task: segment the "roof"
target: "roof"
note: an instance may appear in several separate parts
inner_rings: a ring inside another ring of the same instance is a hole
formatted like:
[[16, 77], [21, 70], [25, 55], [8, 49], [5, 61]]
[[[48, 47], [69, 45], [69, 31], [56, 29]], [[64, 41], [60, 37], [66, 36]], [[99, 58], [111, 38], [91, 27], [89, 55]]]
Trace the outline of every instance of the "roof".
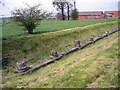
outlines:
[[90, 11], [88, 12], [79, 12], [80, 17], [81, 16], [85, 16], [86, 14], [86, 16], [91, 15], [100, 15], [104, 13], [101, 11]]
[[105, 14], [116, 14], [116, 15], [120, 14], [120, 11], [105, 11]]
[[120, 13], [120, 11], [105, 11], [105, 13]]

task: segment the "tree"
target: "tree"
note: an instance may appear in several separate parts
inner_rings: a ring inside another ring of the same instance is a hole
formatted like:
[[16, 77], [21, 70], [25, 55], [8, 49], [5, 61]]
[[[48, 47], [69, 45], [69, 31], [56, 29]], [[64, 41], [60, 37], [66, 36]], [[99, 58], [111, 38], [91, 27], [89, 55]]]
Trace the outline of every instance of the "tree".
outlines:
[[76, 9], [76, 1], [74, 0], [72, 0], [74, 4], [74, 9]]
[[70, 2], [66, 2], [67, 6], [67, 8], [68, 20], [70, 19], [70, 10], [73, 6]]
[[47, 12], [43, 11], [40, 9], [39, 8], [40, 4], [36, 5], [30, 6], [27, 4], [26, 3], [27, 7], [25, 8], [17, 9], [13, 11], [12, 12], [12, 17], [15, 22], [20, 22], [20, 25], [25, 27], [25, 28], [28, 32], [29, 34], [33, 34], [33, 29], [35, 29], [41, 20], [47, 16], [48, 15], [49, 15]]
[[68, 0], [53, 0], [53, 6], [55, 7], [56, 5], [57, 9], [57, 10], [61, 10], [62, 18], [62, 20], [65, 20], [65, 16], [64, 11], [66, 10], [64, 10], [66, 7], [66, 1]]
[[72, 10], [71, 17], [73, 20], [77, 20], [78, 16], [78, 12], [77, 9], [73, 9], [75, 10]]
[[62, 20], [65, 20], [65, 15], [64, 12], [65, 14], [65, 9], [67, 9], [68, 21], [70, 17], [70, 10], [73, 6], [71, 2], [71, 0], [53, 0], [53, 4], [55, 8], [55, 5], [57, 7], [57, 11], [60, 10], [61, 10], [62, 18]]

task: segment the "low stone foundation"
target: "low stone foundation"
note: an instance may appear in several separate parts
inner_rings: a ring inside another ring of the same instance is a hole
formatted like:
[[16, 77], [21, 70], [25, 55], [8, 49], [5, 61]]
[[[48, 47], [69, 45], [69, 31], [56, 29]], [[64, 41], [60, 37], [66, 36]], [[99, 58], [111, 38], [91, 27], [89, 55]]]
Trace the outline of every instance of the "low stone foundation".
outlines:
[[[77, 51], [82, 49], [91, 44], [93, 44], [99, 40], [104, 38], [116, 32], [120, 31], [120, 29], [116, 28], [118, 29], [111, 30], [106, 32], [105, 33], [94, 38], [92, 38], [88, 41], [82, 43], [78, 40], [75, 41], [75, 47], [71, 49], [66, 50], [60, 53], [56, 52], [58, 51], [52, 50], [50, 54], [51, 55], [49, 59], [46, 59], [36, 64], [30, 65], [32, 66], [23, 65], [24, 66], [19, 69], [18, 68], [20, 66], [21, 66], [20, 64], [19, 66], [17, 62], [17, 73], [18, 72], [22, 74], [20, 75], [23, 75], [29, 73], [30, 73], [39, 69], [42, 67], [46, 66], [56, 61], [61, 59], [65, 56], [69, 54]], [[22, 69], [23, 68], [25, 69]]]

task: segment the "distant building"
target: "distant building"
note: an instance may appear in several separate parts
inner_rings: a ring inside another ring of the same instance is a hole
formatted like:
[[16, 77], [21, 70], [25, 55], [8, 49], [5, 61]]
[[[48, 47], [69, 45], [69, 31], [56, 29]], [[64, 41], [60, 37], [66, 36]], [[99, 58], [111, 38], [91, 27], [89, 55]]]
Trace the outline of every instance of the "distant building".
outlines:
[[102, 11], [89, 11], [85, 12], [79, 12], [78, 20], [79, 19], [103, 19], [104, 17], [104, 15]]
[[120, 17], [120, 11], [106, 11], [104, 12], [105, 18], [116, 18]]
[[51, 14], [51, 15], [45, 18], [48, 20], [57, 20], [56, 14]]
[[[57, 13], [56, 16], [58, 20], [62, 20], [62, 14], [61, 13]], [[65, 13], [64, 16], [65, 20], [67, 17], [67, 15]]]

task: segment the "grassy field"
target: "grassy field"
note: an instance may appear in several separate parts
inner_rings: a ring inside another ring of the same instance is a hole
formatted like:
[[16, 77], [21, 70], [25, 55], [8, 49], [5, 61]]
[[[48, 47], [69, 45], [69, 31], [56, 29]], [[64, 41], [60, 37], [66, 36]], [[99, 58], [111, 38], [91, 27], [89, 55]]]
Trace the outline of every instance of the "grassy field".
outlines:
[[[84, 49], [76, 52], [67, 56], [63, 59], [47, 66], [48, 67], [44, 67], [33, 73], [27, 75], [21, 76], [18, 75], [11, 78], [7, 77], [3, 77], [3, 84], [4, 88], [92, 88], [118, 88], [118, 45], [118, 33], [116, 33], [112, 35], [103, 39], [92, 45], [90, 45]], [[13, 75], [11, 74], [10, 74], [11, 76]]]
[[110, 22], [112, 23], [107, 22], [109, 23], [104, 23], [93, 25], [87, 26], [82, 28], [78, 28], [66, 30], [54, 32], [41, 34], [35, 35], [28, 35], [18, 36], [7, 40], [3, 40], [3, 61], [2, 59], [3, 65], [3, 69], [5, 69], [5, 72], [15, 72], [13, 67], [14, 67], [17, 61], [25, 60], [28, 64], [32, 64], [43, 60], [47, 58], [49, 58], [50, 53], [52, 49], [59, 51], [57, 52], [61, 52], [65, 50], [73, 47], [74, 45], [74, 41], [80, 39], [81, 42], [87, 41], [89, 39], [87, 38], [96, 37], [98, 35], [103, 33], [107, 31], [112, 29], [117, 28], [117, 22]]
[[53, 49], [59, 51], [57, 52], [61, 52], [67, 49], [74, 47], [74, 44], [75, 40], [79, 40], [82, 42], [89, 40], [91, 37], [95, 37], [102, 34], [107, 31], [110, 30], [114, 29], [118, 27], [118, 22], [116, 21], [112, 21], [114, 22], [110, 22], [100, 23], [83, 27], [79, 27], [72, 29], [67, 29], [54, 32], [45, 33], [41, 34], [29, 35], [16, 36], [3, 41], [3, 61], [2, 59], [3, 65], [3, 86], [6, 88], [23, 87], [42, 88], [40, 87], [51, 88], [57, 88], [62, 87], [72, 88], [72, 87], [76, 88], [95, 87], [118, 87], [118, 57], [118, 33], [116, 33], [108, 37], [107, 37], [92, 45], [90, 45], [86, 48], [82, 50], [69, 55], [64, 58], [63, 59], [45, 67], [44, 67], [37, 71], [28, 75], [20, 76], [16, 73], [15, 66], [17, 61], [26, 61], [28, 65], [41, 61], [47, 58], [49, 58], [50, 52]]
[[[75, 21], [77, 20], [73, 21], [75, 20], [64, 21], [56, 20], [42, 21], [40, 25], [38, 25], [38, 26], [34, 31], [35, 34], [39, 33], [43, 33], [56, 31], [66, 29], [78, 27], [82, 27], [93, 24], [99, 23], [110, 22], [118, 20], [116, 19], [89, 19], [87, 20], [79, 20]], [[3, 22], [3, 24], [1, 21], [0, 23], [2, 23], [2, 26], [1, 25], [0, 27], [2, 27], [2, 37], [4, 39], [8, 38], [12, 36], [24, 35], [27, 34], [27, 33], [22, 26], [18, 26], [18, 25], [11, 21], [6, 21], [8, 22]]]

